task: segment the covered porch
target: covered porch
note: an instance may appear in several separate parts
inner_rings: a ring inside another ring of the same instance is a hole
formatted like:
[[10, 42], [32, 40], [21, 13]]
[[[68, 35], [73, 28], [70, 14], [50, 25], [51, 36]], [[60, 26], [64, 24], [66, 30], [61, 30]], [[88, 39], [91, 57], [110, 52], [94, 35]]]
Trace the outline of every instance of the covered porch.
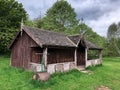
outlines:
[[[39, 47], [35, 47], [31, 48], [31, 53], [30, 70], [31, 70], [35, 72], [44, 72], [44, 71], [49, 73], [51, 74], [55, 72], [60, 72], [67, 71], [74, 68], [78, 68], [78, 69], [82, 70], [89, 66], [93, 66], [97, 65], [102, 64], [102, 48], [100, 48], [90, 42], [86, 41], [79, 43], [77, 48], [75, 47], [71, 48], [73, 47], [45, 47], [43, 48]], [[92, 58], [88, 55], [90, 54], [91, 56], [94, 51], [96, 51], [95, 55], [95, 59], [93, 56]], [[88, 52], [93, 51], [90, 53]]]
[[102, 48], [101, 48], [90, 42], [89, 41], [81, 40], [78, 45], [78, 47], [75, 52], [75, 64], [77, 69], [80, 70], [85, 70], [85, 68], [89, 66], [93, 66], [102, 64]]
[[[85, 67], [92, 66], [94, 66], [102, 64], [102, 49], [86, 49], [86, 54], [85, 55], [86, 59], [85, 57], [86, 63]], [[89, 54], [92, 53], [91, 55]]]
[[86, 64], [85, 62], [85, 67], [98, 65], [102, 64], [102, 51], [103, 49], [88, 41], [86, 41], [85, 55], [85, 60]]
[[31, 54], [32, 60], [30, 62], [30, 70], [34, 71], [35, 72], [47, 72], [51, 74], [55, 72], [60, 72], [67, 71], [74, 68], [75, 66], [74, 55], [75, 57], [74, 53], [75, 55], [75, 48], [66, 48], [64, 47], [60, 48], [56, 47], [58, 48], [50, 47], [40, 48], [40, 47], [38, 48], [34, 47]]

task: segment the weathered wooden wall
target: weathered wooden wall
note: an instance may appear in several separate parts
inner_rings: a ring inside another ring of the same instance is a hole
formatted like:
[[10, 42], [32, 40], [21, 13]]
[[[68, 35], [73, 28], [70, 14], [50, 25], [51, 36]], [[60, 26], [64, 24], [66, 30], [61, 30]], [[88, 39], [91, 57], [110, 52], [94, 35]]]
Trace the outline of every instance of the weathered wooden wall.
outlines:
[[31, 47], [32, 47], [36, 46], [34, 47], [39, 46], [26, 34], [23, 30], [22, 37], [20, 33], [19, 35], [15, 41], [12, 47], [11, 54], [11, 66], [20, 67], [27, 69], [29, 69], [29, 63], [31, 59]]
[[32, 48], [31, 49], [32, 53], [31, 58], [31, 62], [40, 64], [42, 60], [43, 53], [43, 49], [42, 49], [39, 47], [34, 48], [36, 47]]
[[70, 48], [72, 49], [69, 48], [68, 50], [67, 48], [63, 49], [58, 49], [54, 48], [56, 49], [50, 48], [48, 48], [48, 58], [47, 63], [49, 64], [58, 63], [69, 62], [74, 61], [74, 53], [75, 49]]

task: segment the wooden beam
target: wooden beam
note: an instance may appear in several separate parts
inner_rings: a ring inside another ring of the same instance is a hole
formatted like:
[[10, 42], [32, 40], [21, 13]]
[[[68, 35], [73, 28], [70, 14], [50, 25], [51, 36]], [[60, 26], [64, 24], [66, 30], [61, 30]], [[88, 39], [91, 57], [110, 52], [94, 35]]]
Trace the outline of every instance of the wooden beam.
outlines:
[[43, 53], [34, 53], [38, 55], [43, 55]]
[[[38, 55], [43, 55], [43, 53], [34, 53]], [[47, 55], [50, 55], [48, 52]]]

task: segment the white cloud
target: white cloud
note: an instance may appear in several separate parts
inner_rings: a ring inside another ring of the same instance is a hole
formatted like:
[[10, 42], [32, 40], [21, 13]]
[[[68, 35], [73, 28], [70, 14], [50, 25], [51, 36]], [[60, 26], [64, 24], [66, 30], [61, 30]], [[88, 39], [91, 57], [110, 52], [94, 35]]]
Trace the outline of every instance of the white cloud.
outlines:
[[15, 1], [19, 1], [18, 2], [23, 4], [23, 6], [27, 12], [30, 18], [32, 19], [36, 18], [41, 14], [43, 16], [45, 14], [46, 10], [50, 8], [56, 0], [17, 0]]
[[106, 36], [107, 30], [109, 26], [110, 25], [115, 22], [116, 23], [118, 23], [120, 20], [119, 16], [120, 18], [120, 8], [117, 9], [117, 10], [107, 13], [100, 17], [99, 18], [98, 20], [92, 20], [86, 21], [87, 24], [91, 27], [92, 27], [94, 31], [103, 36]]
[[[120, 14], [120, 0], [67, 0], [75, 10], [77, 14], [77, 18], [84, 18], [84, 19], [86, 23], [87, 24], [92, 28], [93, 28], [94, 31], [103, 36], [106, 36], [106, 34], [108, 26], [114, 22], [119, 22], [120, 20], [119, 18]], [[40, 14], [40, 12], [42, 16], [45, 14], [46, 10], [50, 8], [53, 4], [53, 3], [57, 1], [58, 0], [17, 0], [17, 1], [22, 3], [25, 9], [29, 15], [31, 19], [37, 18]]]

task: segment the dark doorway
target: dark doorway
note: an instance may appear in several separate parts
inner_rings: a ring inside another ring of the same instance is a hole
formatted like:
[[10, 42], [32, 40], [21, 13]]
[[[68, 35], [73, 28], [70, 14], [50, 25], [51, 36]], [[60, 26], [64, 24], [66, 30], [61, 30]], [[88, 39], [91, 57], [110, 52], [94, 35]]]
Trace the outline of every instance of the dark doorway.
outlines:
[[83, 46], [79, 45], [79, 48], [77, 50], [77, 66], [84, 65], [85, 65], [85, 48]]

